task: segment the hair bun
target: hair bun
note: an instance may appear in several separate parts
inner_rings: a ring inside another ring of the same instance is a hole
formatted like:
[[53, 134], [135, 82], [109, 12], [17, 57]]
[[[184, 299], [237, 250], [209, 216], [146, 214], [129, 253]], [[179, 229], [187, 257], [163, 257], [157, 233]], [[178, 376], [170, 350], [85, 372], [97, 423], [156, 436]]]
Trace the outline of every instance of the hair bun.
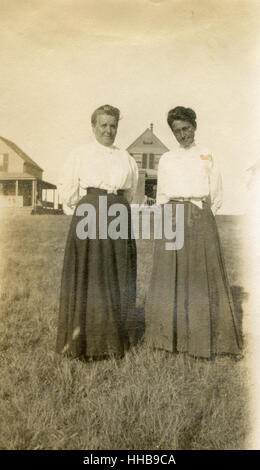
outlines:
[[186, 108], [186, 113], [192, 118], [190, 119], [196, 120], [197, 117], [195, 111], [190, 108]]
[[196, 119], [197, 117], [195, 111], [190, 108], [186, 108], [182, 106], [178, 106], [168, 111], [167, 121], [170, 127], [172, 127], [172, 124], [174, 120], [178, 120], [187, 121], [191, 123], [195, 128], [195, 130], [197, 126]]

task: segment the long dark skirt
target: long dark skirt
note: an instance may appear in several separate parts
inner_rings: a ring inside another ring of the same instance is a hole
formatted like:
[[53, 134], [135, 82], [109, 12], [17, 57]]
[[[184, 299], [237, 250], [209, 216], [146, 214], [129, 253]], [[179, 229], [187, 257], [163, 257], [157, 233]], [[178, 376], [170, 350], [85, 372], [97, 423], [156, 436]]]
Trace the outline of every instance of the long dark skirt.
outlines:
[[[75, 210], [71, 223], [66, 244], [61, 284], [60, 303], [56, 351], [72, 357], [89, 358], [101, 358], [109, 356], [122, 357], [124, 353], [129, 347], [129, 328], [134, 314], [136, 298], [136, 249], [135, 240], [131, 240], [131, 211], [127, 200], [122, 196], [111, 194], [107, 195], [107, 209], [113, 204], [123, 204], [127, 210], [128, 224], [127, 239], [113, 239], [108, 235], [107, 239], [99, 239], [98, 235], [99, 225], [99, 195], [105, 196], [103, 190], [94, 190], [80, 200], [79, 205], [85, 203], [92, 204], [96, 210], [96, 219], [91, 221], [91, 225], [97, 223], [97, 237], [93, 239], [88, 238], [84, 240], [80, 239], [76, 232], [77, 224], [86, 216], [77, 216]], [[107, 220], [109, 224], [116, 216], [110, 216]]]
[[[184, 244], [182, 249], [174, 251], [165, 251], [165, 240], [155, 240], [153, 266], [146, 305], [146, 341], [154, 347], [174, 352], [185, 352], [197, 357], [212, 358], [217, 354], [240, 354], [242, 342], [234, 310], [232, 298], [225, 267], [217, 228], [214, 216], [208, 204], [204, 203], [202, 209], [189, 202], [184, 202]], [[176, 206], [177, 202], [171, 201], [173, 214], [176, 214]]]

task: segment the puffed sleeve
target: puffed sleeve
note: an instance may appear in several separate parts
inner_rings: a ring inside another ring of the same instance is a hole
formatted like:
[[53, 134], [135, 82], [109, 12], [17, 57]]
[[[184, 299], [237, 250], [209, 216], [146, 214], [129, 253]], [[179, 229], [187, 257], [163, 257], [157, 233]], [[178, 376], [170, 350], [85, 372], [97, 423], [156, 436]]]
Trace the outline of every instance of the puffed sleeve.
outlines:
[[222, 204], [223, 189], [222, 180], [219, 164], [215, 158], [212, 158], [212, 166], [210, 172], [209, 178], [210, 190], [211, 205], [211, 209], [214, 215], [215, 215], [217, 211], [218, 211]]
[[137, 188], [138, 180], [138, 175], [139, 175], [138, 171], [138, 167], [136, 162], [134, 158], [130, 156], [129, 157], [129, 161], [131, 169], [131, 188], [125, 190], [125, 196], [129, 203], [131, 203], [135, 194]]
[[158, 205], [167, 203], [169, 201], [169, 197], [166, 195], [165, 190], [166, 186], [167, 168], [167, 162], [164, 154], [160, 159], [159, 161], [158, 168], [157, 183], [157, 187], [156, 204]]
[[74, 207], [78, 201], [79, 178], [78, 167], [78, 156], [76, 151], [73, 151], [65, 163], [62, 169], [59, 178], [58, 185], [58, 190], [59, 196], [63, 204], [63, 209], [66, 215], [72, 214]]

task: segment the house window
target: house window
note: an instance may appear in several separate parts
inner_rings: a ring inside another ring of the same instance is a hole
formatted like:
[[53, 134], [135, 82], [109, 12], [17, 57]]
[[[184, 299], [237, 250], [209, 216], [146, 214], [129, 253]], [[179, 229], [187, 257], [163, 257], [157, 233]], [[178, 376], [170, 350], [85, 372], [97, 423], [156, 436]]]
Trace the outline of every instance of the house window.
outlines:
[[154, 154], [143, 154], [142, 157], [142, 168], [145, 169], [154, 169], [154, 162], [155, 164]]
[[8, 154], [0, 154], [0, 171], [8, 171]]
[[154, 169], [154, 154], [149, 154], [149, 169]]
[[143, 154], [142, 157], [142, 168], [145, 169], [147, 168], [147, 154]]

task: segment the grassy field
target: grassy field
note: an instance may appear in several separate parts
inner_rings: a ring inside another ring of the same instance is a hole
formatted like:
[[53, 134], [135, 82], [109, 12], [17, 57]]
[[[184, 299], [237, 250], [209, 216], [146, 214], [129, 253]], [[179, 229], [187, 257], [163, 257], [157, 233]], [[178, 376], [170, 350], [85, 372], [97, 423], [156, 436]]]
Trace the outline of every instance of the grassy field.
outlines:
[[[247, 419], [247, 372], [244, 360], [236, 362], [229, 358], [219, 358], [213, 362], [198, 360], [181, 355], [175, 356], [159, 351], [148, 350], [142, 343], [131, 349], [122, 361], [110, 360], [85, 364], [76, 360], [72, 361], [54, 354], [58, 308], [60, 280], [65, 241], [70, 219], [66, 216], [43, 215], [12, 218], [1, 222], [1, 311], [0, 332], [1, 336], [0, 353], [1, 368], [0, 389], [0, 449], [243, 449], [249, 426]], [[241, 258], [239, 254], [240, 222], [238, 217], [218, 217], [218, 223], [230, 280], [238, 308], [244, 295], [241, 278]], [[143, 308], [152, 260], [152, 241], [138, 241], [138, 307], [141, 330], [143, 326]]]

